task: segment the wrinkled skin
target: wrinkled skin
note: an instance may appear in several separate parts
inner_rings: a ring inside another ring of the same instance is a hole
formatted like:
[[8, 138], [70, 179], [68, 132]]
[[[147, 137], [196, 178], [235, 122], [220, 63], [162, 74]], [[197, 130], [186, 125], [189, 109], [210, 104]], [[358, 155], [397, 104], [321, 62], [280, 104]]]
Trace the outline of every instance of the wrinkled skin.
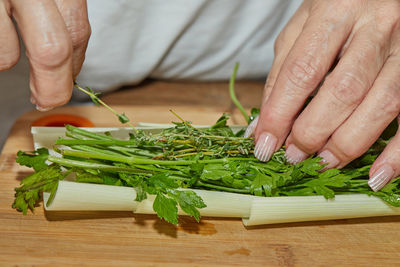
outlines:
[[13, 67], [19, 59], [20, 53], [18, 35], [12, 19], [15, 19], [18, 29], [25, 44], [30, 66], [30, 76], [31, 102], [37, 105], [39, 110], [46, 110], [66, 103], [70, 99], [73, 86], [73, 80], [78, 74], [84, 60], [86, 49], [91, 32], [87, 14], [86, 1], [80, 0], [0, 0], [0, 71], [4, 71]]
[[[277, 39], [275, 45], [275, 59], [265, 86], [264, 94], [259, 120], [253, 125], [256, 142], [255, 155], [262, 160], [268, 160], [272, 153], [285, 143], [287, 149], [286, 156], [289, 162], [296, 163], [315, 153], [322, 157], [328, 168], [341, 168], [365, 152], [376, 140], [389, 123], [400, 114], [400, 1], [396, 0], [311, 0], [306, 0], [288, 23]], [[393, 178], [400, 174], [400, 134], [398, 133], [371, 167], [369, 185], [376, 191]], [[321, 82], [324, 82], [310, 103], [304, 107], [307, 98], [316, 91]]]

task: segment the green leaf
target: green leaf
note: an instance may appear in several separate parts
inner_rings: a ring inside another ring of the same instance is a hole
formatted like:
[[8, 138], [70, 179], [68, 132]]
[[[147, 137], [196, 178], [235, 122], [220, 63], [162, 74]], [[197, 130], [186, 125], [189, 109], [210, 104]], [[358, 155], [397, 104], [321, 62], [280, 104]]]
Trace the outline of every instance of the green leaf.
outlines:
[[15, 197], [14, 203], [12, 204], [12, 208], [17, 209], [15, 210], [21, 211], [25, 216], [27, 213], [28, 208], [28, 204], [25, 200], [25, 195], [21, 194], [16, 194]]
[[204, 168], [204, 164], [202, 164], [197, 162], [193, 164], [192, 164], [189, 166], [190, 170], [190, 174], [193, 175], [200, 176], [202, 173]]
[[206, 165], [205, 165], [202, 173], [200, 177], [202, 180], [207, 181], [229, 180], [232, 179], [232, 172], [226, 167], [220, 164], [208, 164]]
[[21, 182], [21, 186], [15, 189], [15, 200], [11, 207], [23, 212], [23, 215], [27, 213], [28, 208], [33, 211], [35, 206], [40, 200], [40, 196], [42, 192], [55, 192], [59, 180], [65, 179], [63, 178], [68, 175], [69, 172], [63, 173], [58, 165], [51, 165], [46, 167], [46, 168], [32, 174], [25, 178]]
[[327, 186], [320, 185], [318, 186], [314, 186], [312, 189], [319, 195], [323, 195], [326, 199], [330, 199], [334, 198], [335, 194], [333, 190], [326, 187]]
[[121, 180], [116, 177], [114, 177], [110, 175], [106, 175], [102, 174], [102, 177], [104, 181], [105, 186], [106, 185], [111, 185], [118, 186], [122, 185]]
[[260, 112], [260, 109], [258, 108], [253, 108], [251, 109], [250, 122], [254, 120], [255, 118], [259, 116]]
[[311, 157], [295, 165], [300, 168], [301, 171], [311, 176], [316, 176], [320, 173], [318, 171], [322, 169], [325, 166], [320, 163], [322, 159], [323, 158], [318, 157], [314, 157], [314, 158]]
[[400, 207], [400, 194], [396, 193], [382, 193], [378, 192], [376, 193], [371, 193], [374, 195], [381, 198], [383, 200], [391, 205], [395, 207]]
[[23, 166], [26, 166], [32, 168], [36, 171], [39, 171], [43, 169], [47, 168], [48, 165], [45, 163], [49, 155], [48, 150], [49, 149], [44, 148], [40, 148], [35, 151], [31, 152], [25, 152], [19, 151], [17, 154], [16, 162]]
[[177, 212], [178, 212], [176, 200], [167, 197], [163, 194], [161, 193], [157, 193], [157, 195], [154, 201], [153, 205], [153, 209], [157, 214], [160, 218], [175, 225], [178, 224], [178, 217]]
[[214, 129], [218, 128], [225, 127], [227, 126], [227, 122], [229, 119], [229, 114], [225, 113], [223, 113], [223, 115], [219, 118], [215, 124], [210, 127], [210, 129]]
[[152, 176], [147, 180], [148, 184], [147, 192], [151, 194], [158, 194], [159, 192], [163, 192], [165, 193], [167, 189], [175, 189], [179, 187], [179, 184], [173, 179], [168, 177], [168, 174], [164, 173], [159, 173], [161, 174], [156, 174]]
[[85, 87], [86, 90], [92, 94], [92, 95], [89, 94], [91, 100], [96, 106], [100, 106], [101, 105], [98, 100], [99, 99], [98, 96], [102, 93], [95, 92], [90, 88], [89, 87]]
[[130, 121], [129, 118], [124, 114], [126, 113], [121, 113], [123, 114], [117, 114], [119, 121], [124, 124], [129, 122]]
[[273, 187], [274, 187], [273, 182], [273, 178], [270, 176], [265, 175], [260, 172], [258, 172], [250, 187], [250, 189], [251, 193], [257, 196], [263, 196], [263, 191], [266, 197], [267, 196], [271, 196], [271, 192]]
[[174, 190], [174, 192], [172, 195], [179, 204], [179, 205], [184, 212], [189, 215], [193, 217], [198, 221], [200, 220], [200, 213], [197, 208], [205, 208], [206, 206], [201, 197], [197, 195], [194, 191], [188, 190], [182, 191]]

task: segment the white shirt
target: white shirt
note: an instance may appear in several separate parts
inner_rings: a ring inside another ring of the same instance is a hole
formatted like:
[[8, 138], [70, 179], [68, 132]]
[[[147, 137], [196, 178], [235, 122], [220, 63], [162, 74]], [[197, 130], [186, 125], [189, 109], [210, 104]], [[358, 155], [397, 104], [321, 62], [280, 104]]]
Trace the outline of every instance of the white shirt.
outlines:
[[273, 45], [276, 37], [301, 3], [295, 0], [127, 0], [88, 0], [89, 19], [92, 27], [92, 34], [81, 73], [78, 78], [78, 82], [101, 91], [114, 89], [122, 85], [134, 85], [147, 78], [182, 80], [229, 80], [235, 62], [241, 63], [237, 79], [265, 79], [273, 59]]

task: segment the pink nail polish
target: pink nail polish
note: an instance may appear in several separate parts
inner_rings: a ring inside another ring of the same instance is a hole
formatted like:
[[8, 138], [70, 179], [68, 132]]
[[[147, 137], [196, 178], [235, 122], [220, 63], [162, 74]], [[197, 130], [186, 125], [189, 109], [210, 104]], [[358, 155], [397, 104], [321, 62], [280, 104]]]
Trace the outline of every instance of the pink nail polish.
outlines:
[[271, 134], [267, 133], [262, 133], [259, 137], [255, 147], [254, 152], [255, 157], [261, 161], [265, 162], [269, 160], [274, 152], [277, 144], [277, 138]]
[[368, 183], [372, 190], [376, 192], [383, 188], [386, 184], [390, 182], [394, 175], [394, 171], [392, 167], [388, 165], [384, 165], [376, 171], [374, 173], [369, 180]]
[[295, 145], [294, 144], [290, 144], [286, 150], [285, 155], [285, 156], [287, 160], [290, 164], [296, 164], [306, 159], [309, 155], [301, 150]]
[[257, 126], [258, 122], [258, 117], [259, 119], [258, 115], [248, 126], [244, 134], [244, 138], [245, 136], [246, 138], [251, 136], [252, 134], [253, 136], [254, 131]]
[[328, 150], [323, 150], [318, 156], [322, 158], [322, 159], [321, 163], [326, 164], [328, 164], [322, 169], [324, 170], [328, 169], [333, 168], [339, 165], [340, 161]]

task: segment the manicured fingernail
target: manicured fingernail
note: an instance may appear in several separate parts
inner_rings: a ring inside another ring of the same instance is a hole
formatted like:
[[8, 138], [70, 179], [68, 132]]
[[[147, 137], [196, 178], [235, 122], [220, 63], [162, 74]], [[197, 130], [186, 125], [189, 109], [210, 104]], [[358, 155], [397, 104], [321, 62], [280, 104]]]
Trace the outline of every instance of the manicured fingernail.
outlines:
[[285, 156], [287, 160], [290, 164], [296, 164], [306, 159], [309, 155], [301, 150], [295, 145], [294, 144], [290, 144], [286, 150], [285, 155]]
[[271, 157], [275, 150], [277, 142], [277, 138], [271, 134], [267, 133], [262, 133], [259, 137], [255, 147], [254, 153], [255, 157], [261, 161], [268, 161]]
[[368, 183], [372, 190], [376, 192], [378, 191], [386, 185], [393, 178], [394, 172], [394, 171], [392, 167], [388, 165], [384, 165], [376, 171], [374, 173], [369, 180]]
[[326, 164], [328, 164], [322, 169], [325, 170], [331, 168], [333, 168], [337, 166], [340, 162], [329, 150], [323, 150], [318, 156], [322, 158], [322, 159], [321, 163]]
[[36, 104], [36, 109], [39, 111], [43, 112], [48, 111], [54, 109], [52, 107], [46, 108], [41, 107], [37, 105]]
[[258, 123], [258, 117], [259, 119], [258, 115], [248, 126], [244, 134], [244, 137], [249, 137], [253, 134], [256, 127]]

